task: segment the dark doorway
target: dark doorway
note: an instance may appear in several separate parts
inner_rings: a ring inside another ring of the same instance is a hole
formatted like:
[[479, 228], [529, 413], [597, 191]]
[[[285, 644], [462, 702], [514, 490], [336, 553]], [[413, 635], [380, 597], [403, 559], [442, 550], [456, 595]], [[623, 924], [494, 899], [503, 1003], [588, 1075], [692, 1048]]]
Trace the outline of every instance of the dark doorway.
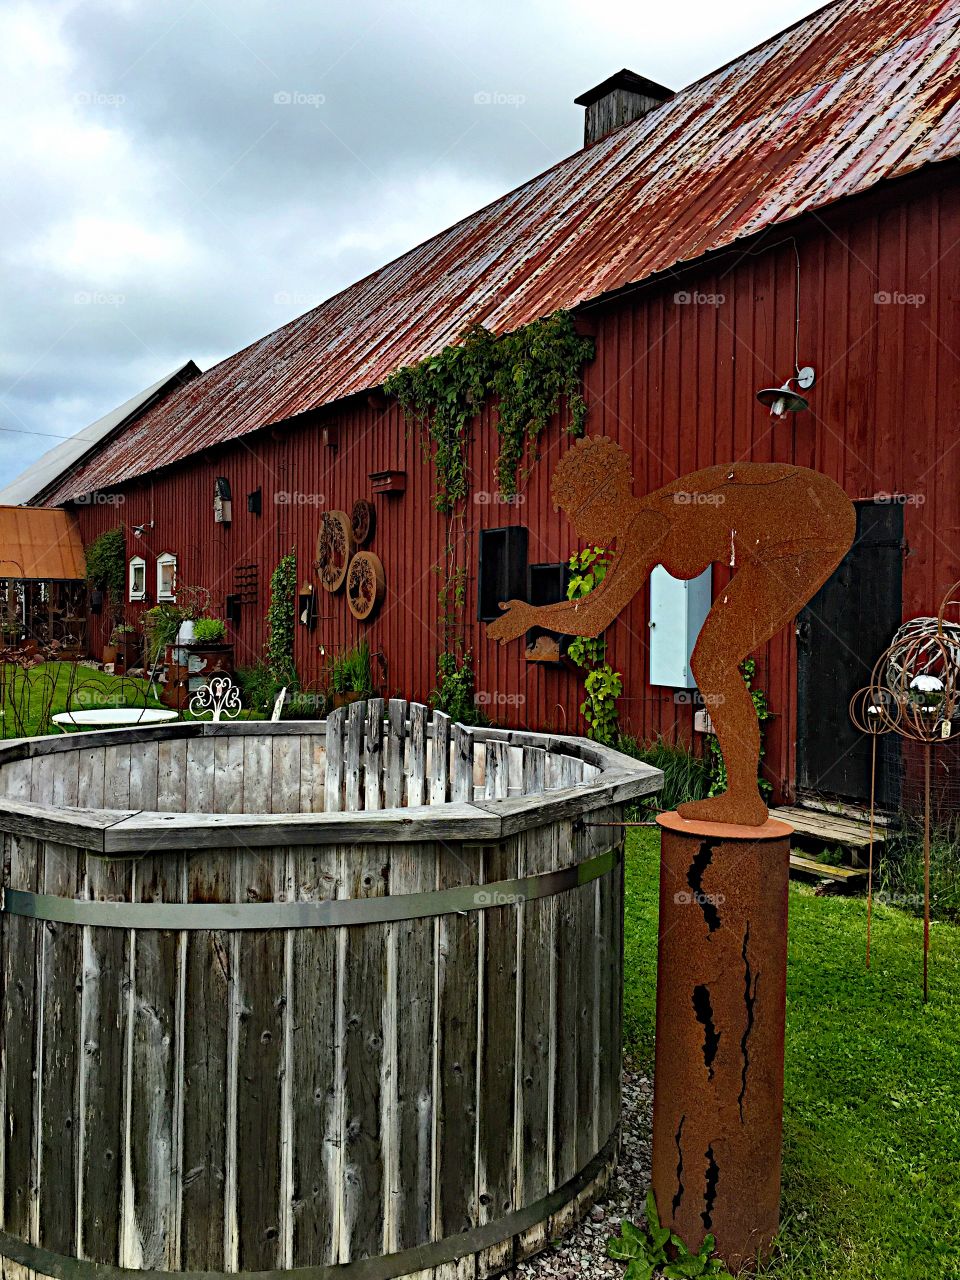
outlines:
[[[853, 693], [868, 682], [873, 665], [900, 625], [902, 611], [903, 507], [897, 502], [857, 504], [857, 534], [852, 548], [835, 572], [799, 616], [797, 629], [798, 673], [797, 788], [863, 803], [869, 799], [870, 773], [870, 742], [852, 726], [847, 709]], [[878, 802], [885, 807], [896, 803], [896, 797], [883, 794], [897, 772], [882, 767], [882, 752], [891, 744], [881, 738], [878, 744]]]

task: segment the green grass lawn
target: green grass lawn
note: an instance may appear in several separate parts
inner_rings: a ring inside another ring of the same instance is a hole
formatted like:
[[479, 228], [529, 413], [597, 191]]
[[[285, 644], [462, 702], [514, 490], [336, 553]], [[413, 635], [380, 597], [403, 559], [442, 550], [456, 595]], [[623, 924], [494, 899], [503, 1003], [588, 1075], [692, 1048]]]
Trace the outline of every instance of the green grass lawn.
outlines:
[[[807, 887], [791, 884], [790, 899], [782, 1228], [777, 1254], [764, 1274], [777, 1280], [958, 1280], [960, 1276], [960, 927], [942, 922], [933, 925], [930, 1005], [921, 1002], [922, 922], [888, 906], [875, 908], [871, 971], [864, 969], [866, 911], [864, 900], [817, 896]], [[659, 834], [634, 830], [629, 835], [626, 894], [626, 974], [625, 1033], [627, 1052], [652, 1071], [655, 1001]]]

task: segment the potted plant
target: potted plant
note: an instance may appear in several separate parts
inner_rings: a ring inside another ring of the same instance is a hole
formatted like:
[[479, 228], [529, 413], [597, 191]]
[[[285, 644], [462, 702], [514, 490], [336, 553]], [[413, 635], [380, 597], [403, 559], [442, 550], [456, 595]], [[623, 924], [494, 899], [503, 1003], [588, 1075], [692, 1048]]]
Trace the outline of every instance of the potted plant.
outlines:
[[222, 672], [233, 675], [233, 645], [227, 642], [225, 621], [208, 615], [201, 615], [192, 620], [192, 638], [184, 643], [182, 629], [180, 642], [187, 651], [190, 677], [200, 677]]
[[330, 667], [329, 681], [335, 707], [339, 707], [358, 700], [372, 696], [373, 691], [370, 664], [370, 653], [368, 644], [364, 641], [354, 648], [347, 650], [332, 660]]

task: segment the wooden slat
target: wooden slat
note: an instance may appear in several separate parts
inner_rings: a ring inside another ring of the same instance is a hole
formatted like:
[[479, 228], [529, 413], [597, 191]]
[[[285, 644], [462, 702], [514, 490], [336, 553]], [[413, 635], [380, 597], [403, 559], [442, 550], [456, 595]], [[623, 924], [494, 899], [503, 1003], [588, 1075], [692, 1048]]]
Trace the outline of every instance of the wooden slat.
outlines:
[[[383, 1064], [387, 1009], [386, 991], [387, 925], [369, 925], [345, 929], [347, 961], [342, 980], [343, 1070], [343, 1237], [340, 1250], [340, 1262], [378, 1255], [383, 1251], [386, 1181], [385, 1177]], [[360, 848], [343, 847], [343, 874], [346, 897], [356, 899], [383, 896], [389, 876], [390, 846], [371, 845]]]
[[[549, 1193], [555, 1182], [552, 1175], [554, 1091], [555, 1011], [556, 1006], [554, 925], [555, 899], [551, 898], [524, 903], [521, 908], [520, 984], [521, 1014], [519, 1022], [520, 1081], [521, 1085], [516, 1199], [519, 1206], [530, 1205]], [[523, 874], [534, 875], [555, 870], [557, 857], [556, 831], [550, 826], [523, 833]], [[540, 1224], [525, 1233], [518, 1242], [518, 1255], [528, 1256], [545, 1245], [548, 1239], [547, 1224]]]
[[79, 751], [68, 751], [59, 754], [56, 758], [52, 801], [56, 807], [74, 807], [80, 804], [79, 793]]
[[[480, 920], [481, 954], [482, 1014], [478, 1114], [478, 1216], [481, 1223], [494, 1221], [515, 1210], [516, 1206], [516, 1138], [517, 994], [518, 979], [517, 966], [518, 930], [522, 918], [516, 904], [507, 903], [482, 911]], [[515, 878], [521, 873], [519, 852], [523, 835], [484, 849], [483, 878], [487, 884]], [[513, 1238], [480, 1252], [477, 1267], [482, 1274], [497, 1274], [513, 1264]]]
[[214, 748], [214, 772], [213, 811], [219, 813], [242, 813], [243, 805], [244, 749], [244, 740], [236, 737], [213, 738]]
[[[183, 1018], [183, 1123], [182, 1156], [183, 1178], [180, 1237], [181, 1266], [190, 1270], [227, 1270], [224, 1250], [226, 1206], [228, 1055], [231, 1047], [231, 936], [219, 930], [190, 931], [185, 935], [185, 989], [189, 1006]], [[194, 902], [228, 902], [234, 900], [234, 852], [213, 848], [187, 861], [187, 900]], [[215, 757], [227, 760], [223, 778], [215, 781], [215, 795], [222, 795], [225, 802], [240, 804], [243, 786], [234, 774], [236, 758], [242, 765], [243, 743], [242, 739], [217, 739]]]
[[104, 749], [105, 763], [105, 778], [104, 782], [106, 803], [112, 808], [123, 809], [131, 808], [130, 801], [131, 745], [127, 744], [120, 744], [115, 746], [109, 746]]
[[357, 700], [349, 705], [347, 718], [345, 772], [345, 806], [347, 812], [357, 812], [363, 809], [364, 782], [363, 777], [363, 743], [366, 720], [366, 702]]
[[[3, 1229], [19, 1239], [31, 1240], [32, 1173], [36, 1148], [34, 1033], [36, 1012], [38, 956], [46, 926], [29, 918], [4, 914], [2, 918], [3, 947], [4, 1109]], [[7, 837], [9, 866], [4, 878], [9, 887], [30, 892], [39, 891], [42, 868], [42, 844], [31, 838]], [[24, 1268], [17, 1268], [10, 1274], [24, 1280], [31, 1274]]]
[[[289, 1072], [292, 1078], [292, 1266], [330, 1265], [336, 1262], [335, 1235], [341, 1164], [341, 1147], [337, 1042], [338, 929], [299, 929], [294, 932]], [[342, 896], [341, 861], [339, 846], [297, 847], [293, 862], [294, 892], [300, 901], [326, 900]]]
[[451, 783], [451, 799], [455, 802], [465, 802], [474, 800], [473, 739], [470, 730], [457, 722], [452, 728], [453, 768]]
[[[37, 1184], [40, 1241], [52, 1251], [71, 1254], [75, 1248], [77, 1220], [78, 1097], [80, 1029], [78, 984], [81, 962], [81, 931], [73, 926], [47, 922], [43, 927], [41, 972], [43, 1031], [36, 1078], [39, 1103], [39, 1166]], [[43, 853], [42, 892], [69, 898], [76, 896], [79, 888], [79, 855], [76, 847], [47, 841]]]
[[385, 784], [385, 805], [390, 808], [403, 806], [405, 802], [404, 791], [404, 756], [407, 710], [407, 702], [402, 699], [390, 699], [388, 708], [389, 724], [385, 758], [386, 775]]
[[[553, 1111], [554, 1185], [561, 1186], [577, 1173], [577, 1125], [570, 1118], [577, 1116], [580, 1096], [578, 1089], [578, 1034], [581, 1008], [579, 974], [583, 942], [579, 890], [569, 890], [554, 897], [555, 937], [557, 942], [555, 1026], [556, 1030], [555, 1071], [555, 1095]], [[570, 866], [576, 861], [571, 825], [563, 822], [558, 829], [558, 867]]]
[[385, 796], [384, 757], [384, 719], [386, 703], [383, 698], [371, 698], [367, 703], [366, 730], [363, 762], [364, 770], [364, 808], [370, 812], [384, 808]]
[[[478, 1224], [476, 1176], [476, 1099], [479, 932], [479, 912], [469, 912], [463, 915], [444, 915], [439, 922], [439, 982], [436, 1027], [438, 1046], [438, 1085], [437, 1116], [438, 1148], [438, 1184], [436, 1190], [437, 1228], [441, 1237], [455, 1235]], [[455, 885], [479, 884], [481, 876], [480, 852], [473, 849], [440, 849], [437, 887], [441, 889]]]
[[133, 809], [156, 810], [158, 797], [159, 753], [159, 742], [143, 742], [131, 746], [129, 807]]
[[214, 798], [214, 771], [216, 738], [202, 738], [187, 743], [186, 782], [186, 811], [193, 813], [210, 813], [215, 811]]
[[509, 792], [509, 761], [507, 744], [499, 742], [487, 742], [485, 746], [486, 759], [485, 780], [485, 797], [489, 800], [507, 799]]
[[186, 799], [186, 762], [187, 740], [172, 740], [159, 742], [158, 769], [158, 792], [157, 809], [162, 812], [184, 812]]
[[[176, 1268], [178, 1252], [176, 1226], [177, 1166], [175, 1101], [177, 1097], [177, 1020], [180, 971], [180, 935], [174, 931], [142, 930], [131, 936], [132, 969], [127, 1016], [131, 1019], [129, 1047], [126, 1190], [120, 1255], [123, 1266], [167, 1270]], [[143, 858], [134, 867], [133, 900], [142, 902], [182, 902], [180, 855], [169, 854]]]
[[298, 813], [300, 810], [301, 762], [300, 756], [301, 742], [300, 736], [285, 736], [273, 738], [271, 801], [271, 812], [277, 814]]
[[[115, 1266], [119, 1262], [125, 1117], [123, 1080], [125, 1075], [130, 957], [130, 935], [124, 930], [86, 926], [82, 931], [83, 950], [80, 1037], [83, 1048], [80, 1063], [80, 1171], [81, 1183], [80, 1256]], [[132, 892], [132, 863], [87, 857], [86, 896], [93, 901], [130, 901]]]
[[[282, 931], [253, 931], [233, 937], [236, 1079], [235, 1121], [237, 1268], [244, 1271], [273, 1269], [283, 1266], [281, 1192], [281, 1082], [284, 1059], [285, 954]], [[236, 901], [272, 901], [286, 891], [286, 860], [279, 849], [245, 852], [236, 857]]]
[[524, 747], [522, 762], [522, 787], [524, 796], [535, 796], [543, 792], [545, 785], [545, 774], [547, 753], [544, 749], [537, 747]]
[[300, 758], [301, 764], [299, 812], [304, 813], [315, 813], [323, 811], [324, 801], [324, 758], [323, 739], [317, 734], [301, 736]]
[[431, 769], [430, 805], [439, 805], [447, 803], [450, 798], [450, 717], [439, 711], [434, 711], [432, 719], [433, 733]]
[[[265, 815], [271, 813], [272, 797], [273, 747], [272, 737], [257, 738], [249, 737], [244, 739], [243, 784], [243, 796], [242, 813], [247, 814]], [[275, 833], [277, 824], [270, 822], [270, 829]]]
[[[385, 1243], [394, 1250], [409, 1248], [432, 1239], [432, 1197], [435, 1172], [433, 1144], [434, 1100], [434, 1006], [437, 934], [437, 920], [431, 919], [402, 921], [391, 927], [396, 966], [395, 1003], [396, 1012], [390, 1056], [394, 1074], [392, 1156], [388, 1189], [392, 1238]], [[397, 846], [391, 853], [390, 894], [432, 892], [436, 886], [436, 848], [430, 844]]]
[[330, 713], [326, 722], [326, 736], [325, 743], [326, 755], [325, 778], [325, 811], [329, 813], [342, 811], [344, 807], [343, 796], [345, 761], [345, 744], [344, 739], [346, 719], [346, 708], [339, 708]]
[[407, 803], [411, 808], [428, 803], [427, 751], [427, 730], [429, 713], [427, 707], [419, 703], [410, 703], [410, 728], [409, 761], [407, 788]]

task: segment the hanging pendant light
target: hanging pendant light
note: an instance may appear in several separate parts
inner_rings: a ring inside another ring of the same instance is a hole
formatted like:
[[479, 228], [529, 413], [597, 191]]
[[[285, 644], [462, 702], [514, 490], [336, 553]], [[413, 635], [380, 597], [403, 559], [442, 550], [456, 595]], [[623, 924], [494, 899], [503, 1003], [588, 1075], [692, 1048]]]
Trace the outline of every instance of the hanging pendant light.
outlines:
[[[815, 371], [811, 366], [798, 368], [796, 375], [788, 378], [782, 386], [762, 389], [757, 393], [757, 400], [766, 407], [770, 408], [771, 417], [784, 418], [788, 412], [801, 412], [809, 409], [809, 400], [799, 392], [808, 389], [815, 383]], [[794, 391], [794, 383], [798, 389]]]

